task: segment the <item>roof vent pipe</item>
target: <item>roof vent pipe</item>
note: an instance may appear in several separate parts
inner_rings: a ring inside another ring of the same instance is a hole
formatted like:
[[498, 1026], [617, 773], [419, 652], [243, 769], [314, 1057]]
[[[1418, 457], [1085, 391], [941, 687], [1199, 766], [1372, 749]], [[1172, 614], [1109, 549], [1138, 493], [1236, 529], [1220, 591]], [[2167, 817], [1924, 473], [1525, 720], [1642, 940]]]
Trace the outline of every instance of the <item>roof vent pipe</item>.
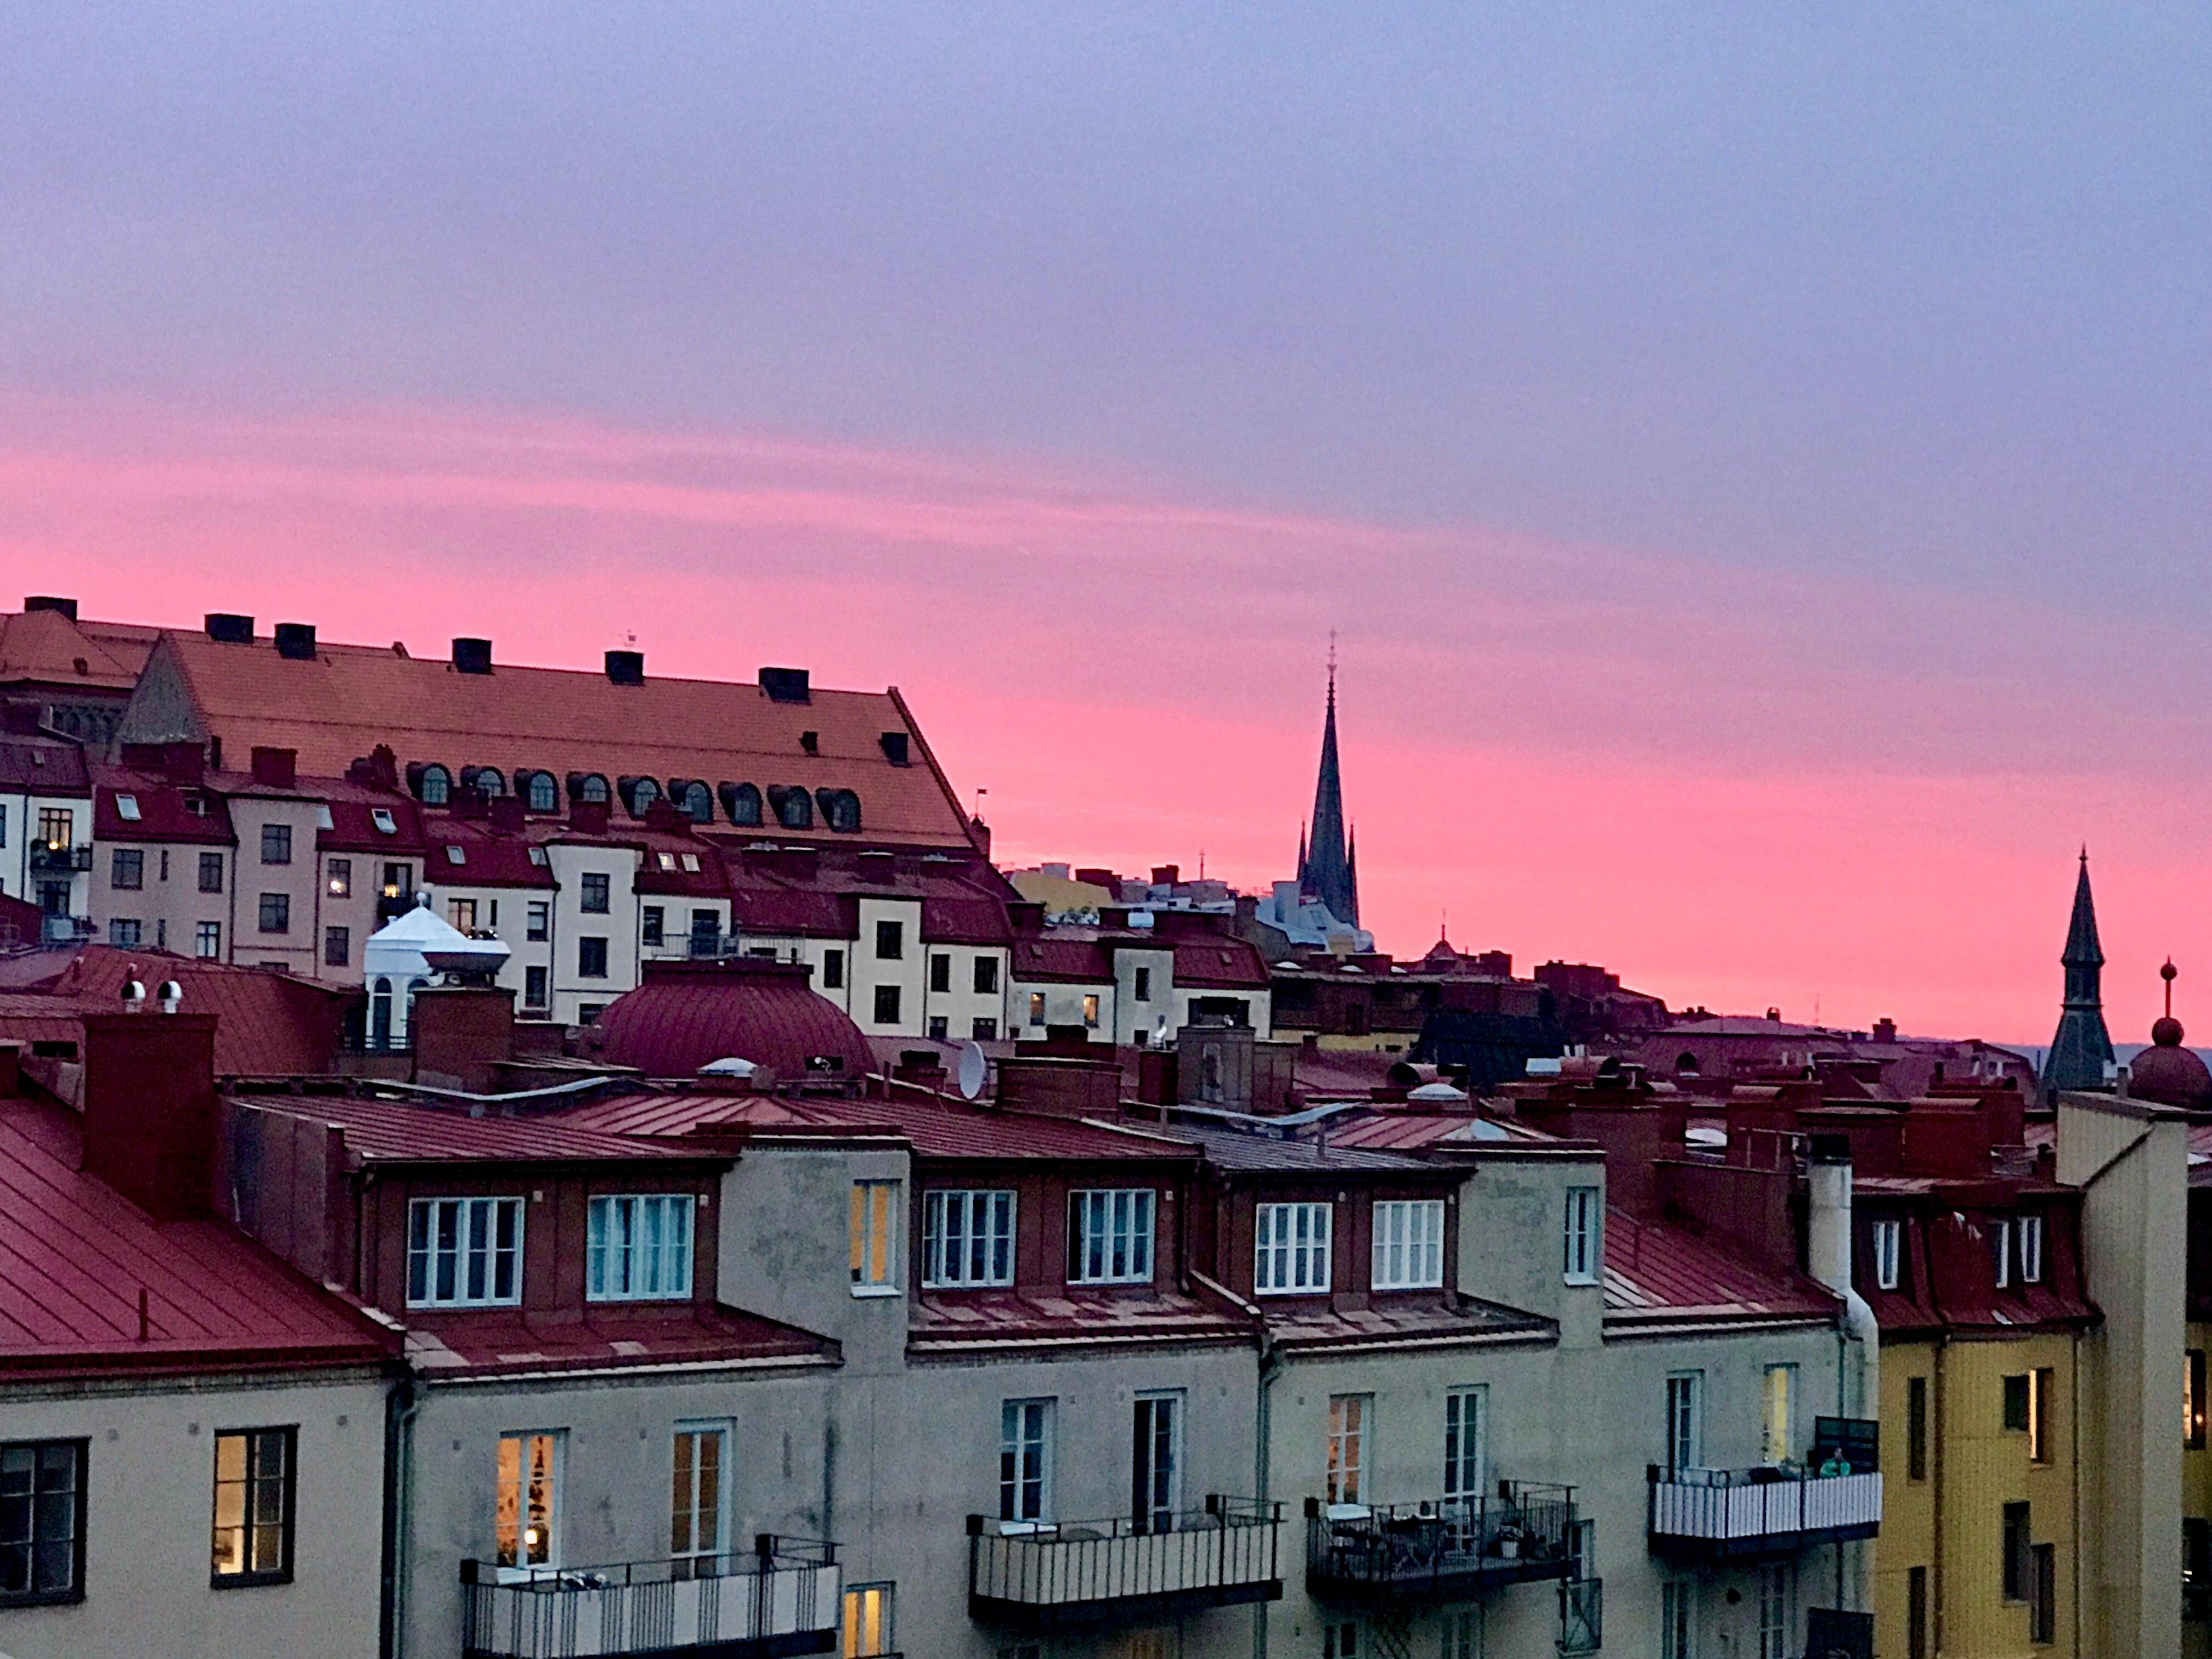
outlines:
[[492, 643], [488, 638], [456, 637], [452, 641], [452, 665], [456, 672], [463, 674], [489, 675], [492, 672]]
[[157, 992], [160, 1011], [163, 1015], [175, 1015], [180, 1008], [182, 995], [181, 987], [176, 980], [169, 979], [161, 982]]

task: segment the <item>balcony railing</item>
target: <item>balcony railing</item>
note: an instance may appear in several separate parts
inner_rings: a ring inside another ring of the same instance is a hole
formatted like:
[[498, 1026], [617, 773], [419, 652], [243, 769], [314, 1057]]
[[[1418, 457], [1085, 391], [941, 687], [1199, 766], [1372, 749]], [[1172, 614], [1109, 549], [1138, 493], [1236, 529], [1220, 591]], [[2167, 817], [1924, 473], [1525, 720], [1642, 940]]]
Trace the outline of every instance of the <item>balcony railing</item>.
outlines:
[[1281, 1505], [1212, 1495], [1200, 1510], [1175, 1513], [1157, 1527], [1121, 1519], [1051, 1524], [995, 1521], [975, 1514], [969, 1516], [970, 1616], [1030, 1632], [1163, 1620], [1201, 1609], [1280, 1599]]
[[1316, 1593], [1362, 1600], [1413, 1598], [1432, 1601], [1465, 1600], [1488, 1589], [1533, 1579], [1565, 1579], [1573, 1571], [1575, 1493], [1571, 1487], [1508, 1481], [1495, 1496], [1455, 1498], [1390, 1507], [1308, 1502], [1308, 1585]]
[[63, 847], [42, 844], [33, 844], [29, 852], [28, 866], [33, 873], [56, 873], [87, 872], [92, 868], [94, 850], [92, 845]]
[[52, 914], [41, 917], [40, 930], [41, 943], [51, 945], [83, 943], [94, 939], [97, 932], [91, 918]]
[[616, 1659], [622, 1656], [712, 1655], [714, 1659], [779, 1659], [782, 1656], [830, 1652], [836, 1646], [841, 1604], [835, 1544], [762, 1534], [753, 1553], [576, 1569], [506, 1569], [476, 1561], [462, 1562], [465, 1659]]
[[1708, 1556], [1784, 1553], [1812, 1545], [1871, 1538], [1880, 1530], [1883, 1484], [1879, 1472], [1820, 1475], [1762, 1468], [1747, 1470], [1674, 1469], [1650, 1466], [1650, 1535], [1653, 1548]]

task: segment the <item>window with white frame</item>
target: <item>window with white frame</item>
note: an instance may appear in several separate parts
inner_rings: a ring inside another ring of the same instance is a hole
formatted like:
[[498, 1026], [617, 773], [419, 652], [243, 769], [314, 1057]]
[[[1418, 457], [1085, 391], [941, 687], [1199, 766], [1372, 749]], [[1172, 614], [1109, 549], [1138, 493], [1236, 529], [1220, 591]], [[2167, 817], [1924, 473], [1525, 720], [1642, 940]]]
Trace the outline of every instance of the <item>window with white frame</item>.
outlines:
[[2022, 1215], [2017, 1222], [2020, 1277], [2024, 1284], [2039, 1284], [2044, 1277], [2045, 1221], [2041, 1215]]
[[1325, 1202], [1262, 1203], [1256, 1206], [1255, 1290], [1259, 1294], [1322, 1293], [1331, 1289], [1333, 1206]]
[[1599, 1188], [1593, 1187], [1569, 1187], [1565, 1196], [1563, 1267], [1565, 1283], [1586, 1285], [1598, 1283], [1600, 1261], [1599, 1217]]
[[1791, 1644], [1795, 1598], [1794, 1576], [1790, 1563], [1781, 1562], [1763, 1566], [1759, 1571], [1759, 1600], [1758, 1659], [1795, 1659], [1797, 1652]]
[[855, 1295], [889, 1293], [897, 1288], [894, 1249], [897, 1182], [887, 1180], [858, 1180], [852, 1182], [849, 1208], [849, 1247], [851, 1285]]
[[496, 1565], [520, 1571], [558, 1566], [559, 1497], [565, 1431], [542, 1431], [502, 1434], [498, 1445], [495, 1525]]
[[2012, 1285], [2014, 1236], [2011, 1219], [1997, 1219], [1991, 1224], [1990, 1235], [1996, 1286], [2001, 1289], [2008, 1288]]
[[672, 1442], [671, 1540], [672, 1576], [678, 1578], [716, 1577], [718, 1558], [728, 1552], [724, 1543], [727, 1460], [727, 1426], [720, 1422], [688, 1422], [678, 1424]]
[[690, 1194], [602, 1195], [591, 1199], [587, 1221], [587, 1300], [597, 1301], [685, 1299], [691, 1295], [693, 1222], [696, 1197]]
[[939, 1190], [924, 1194], [923, 1285], [927, 1287], [961, 1287], [1007, 1285], [1013, 1282], [1014, 1192], [1009, 1190]]
[[895, 1653], [892, 1620], [895, 1586], [889, 1583], [852, 1585], [843, 1590], [840, 1653], [843, 1659], [870, 1659]]
[[1901, 1283], [1902, 1221], [1895, 1218], [1879, 1218], [1871, 1225], [1875, 1278], [1877, 1287], [1883, 1290], [1897, 1290]]
[[1481, 1497], [1485, 1487], [1486, 1428], [1485, 1417], [1486, 1389], [1480, 1385], [1448, 1389], [1445, 1397], [1443, 1496], [1447, 1500], [1465, 1500]]
[[1324, 1501], [1329, 1504], [1362, 1503], [1364, 1471], [1370, 1461], [1366, 1455], [1373, 1405], [1372, 1395], [1352, 1394], [1332, 1396], [1329, 1401]]
[[1667, 1465], [1670, 1471], [1702, 1468], [1702, 1372], [1690, 1371], [1671, 1374], [1666, 1380], [1666, 1436]]
[[1442, 1286], [1444, 1205], [1442, 1200], [1376, 1201], [1373, 1206], [1371, 1285], [1376, 1290], [1431, 1288]]
[[1050, 1399], [1008, 1400], [1001, 1405], [1000, 1521], [1041, 1522], [1050, 1516], [1054, 1415], [1055, 1402]]
[[520, 1304], [521, 1295], [522, 1200], [518, 1197], [416, 1199], [410, 1203], [408, 1304], [418, 1307], [477, 1307]]
[[1149, 1283], [1152, 1277], [1155, 1194], [1152, 1189], [1080, 1190], [1071, 1194], [1070, 1281], [1075, 1283]]

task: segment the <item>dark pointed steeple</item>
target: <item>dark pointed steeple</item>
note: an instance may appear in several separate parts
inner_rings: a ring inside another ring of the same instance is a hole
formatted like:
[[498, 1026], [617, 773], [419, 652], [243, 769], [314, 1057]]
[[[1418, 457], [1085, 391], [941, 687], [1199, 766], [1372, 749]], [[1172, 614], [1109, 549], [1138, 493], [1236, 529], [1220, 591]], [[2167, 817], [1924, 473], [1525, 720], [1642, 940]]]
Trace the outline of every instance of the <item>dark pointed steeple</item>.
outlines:
[[1301, 891], [1320, 900], [1340, 922], [1358, 924], [1356, 871], [1346, 838], [1336, 730], [1334, 647], [1331, 641], [1325, 723], [1310, 834], [1302, 848], [1297, 878]]
[[2105, 962], [2098, 934], [2085, 848], [2082, 852], [2069, 933], [2061, 960], [2064, 973], [2062, 1012], [2041, 1081], [2047, 1086], [2072, 1090], [2095, 1090], [2106, 1086], [2106, 1068], [2115, 1058], [2101, 1010], [2101, 969]]

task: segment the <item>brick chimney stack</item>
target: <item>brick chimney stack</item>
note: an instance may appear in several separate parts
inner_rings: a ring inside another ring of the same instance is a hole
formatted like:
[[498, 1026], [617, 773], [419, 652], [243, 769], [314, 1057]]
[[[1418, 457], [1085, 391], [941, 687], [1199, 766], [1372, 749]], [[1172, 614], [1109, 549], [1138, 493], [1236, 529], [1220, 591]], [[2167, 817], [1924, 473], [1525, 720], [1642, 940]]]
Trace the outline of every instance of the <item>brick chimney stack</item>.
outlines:
[[204, 1013], [88, 1013], [84, 1015], [83, 1136], [84, 1167], [159, 1221], [211, 1212], [216, 1116], [213, 1057], [216, 1016]]

